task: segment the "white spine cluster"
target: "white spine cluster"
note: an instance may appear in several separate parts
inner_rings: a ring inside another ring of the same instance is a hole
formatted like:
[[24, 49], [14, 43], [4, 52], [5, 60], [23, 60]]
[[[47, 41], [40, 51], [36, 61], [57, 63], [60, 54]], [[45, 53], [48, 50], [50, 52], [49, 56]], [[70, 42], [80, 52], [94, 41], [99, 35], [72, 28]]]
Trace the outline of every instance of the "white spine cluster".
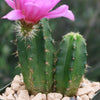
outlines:
[[21, 26], [20, 22], [17, 22], [15, 26], [15, 29], [17, 33], [17, 37], [21, 38], [22, 40], [27, 38], [28, 39], [30, 40], [34, 37], [38, 35], [36, 34], [38, 30], [39, 31], [40, 31], [39, 26], [39, 24], [36, 24], [32, 26], [30, 30], [25, 29]]

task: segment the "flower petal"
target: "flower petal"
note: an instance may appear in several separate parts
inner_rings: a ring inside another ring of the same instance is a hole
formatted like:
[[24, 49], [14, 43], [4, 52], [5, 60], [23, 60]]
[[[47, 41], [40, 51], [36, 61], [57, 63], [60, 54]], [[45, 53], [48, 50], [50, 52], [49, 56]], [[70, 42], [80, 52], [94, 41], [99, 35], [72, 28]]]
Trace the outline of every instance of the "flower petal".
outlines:
[[44, 8], [49, 11], [50, 10], [59, 2], [62, 0], [35, 0], [34, 4], [35, 3], [40, 5], [40, 7]]
[[5, 0], [5, 1], [11, 8], [15, 9], [15, 2], [11, 0]]
[[73, 12], [70, 10], [68, 10], [65, 15], [64, 17], [65, 17], [73, 21], [75, 20], [75, 18]]
[[23, 10], [25, 10], [24, 14], [25, 16], [25, 20], [29, 20], [30, 21], [35, 20], [39, 15], [40, 17], [40, 13], [38, 12], [42, 9], [39, 7], [40, 6], [31, 2], [27, 2], [29, 3], [25, 3], [25, 9]]
[[45, 17], [49, 19], [54, 18], [61, 17], [65, 17], [73, 21], [75, 20], [74, 15], [71, 10], [68, 10], [69, 6], [65, 5], [63, 5], [58, 8], [48, 13], [47, 17], [46, 15]]
[[51, 10], [62, 0], [49, 0], [51, 1], [51, 5], [49, 10]]
[[24, 16], [20, 10], [12, 10], [12, 11], [8, 13], [8, 14], [1, 18], [12, 20], [17, 20], [25, 18], [24, 17]]
[[[39, 20], [45, 17], [52, 8], [53, 10], [53, 8], [57, 3], [61, 1], [62, 0], [41, 0], [43, 1], [39, 0], [37, 1], [39, 2], [36, 1], [42, 9], [40, 9], [39, 13], [38, 11], [38, 15], [36, 19], [37, 20]], [[44, 5], [45, 3], [45, 7]], [[47, 2], [47, 3], [46, 4], [46, 2]]]

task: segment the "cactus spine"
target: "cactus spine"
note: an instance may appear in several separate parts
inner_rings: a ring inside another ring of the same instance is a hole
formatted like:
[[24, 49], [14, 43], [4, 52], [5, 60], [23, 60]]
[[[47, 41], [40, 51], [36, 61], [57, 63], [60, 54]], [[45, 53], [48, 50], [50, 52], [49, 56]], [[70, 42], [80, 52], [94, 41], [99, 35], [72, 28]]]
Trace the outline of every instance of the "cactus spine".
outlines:
[[86, 56], [87, 54], [85, 41], [83, 37], [77, 33], [76, 34], [74, 33], [70, 33], [64, 36], [62, 41], [60, 45], [60, 50], [58, 54], [58, 60], [56, 66], [55, 81], [56, 79], [56, 91], [59, 92], [60, 92], [66, 95], [71, 96], [76, 95], [78, 87], [79, 87], [81, 80], [85, 70], [86, 61], [87, 57]]
[[[53, 73], [52, 75], [53, 67], [53, 55], [54, 49], [52, 41], [50, 28], [47, 20], [45, 19], [41, 20], [37, 25], [38, 26], [35, 31], [33, 28], [34, 31], [30, 31], [34, 33], [30, 33], [26, 33], [20, 37], [21, 36], [17, 36], [17, 45], [18, 49], [19, 61], [21, 69], [24, 79], [24, 80], [26, 87], [29, 91], [31, 93], [35, 94], [39, 92], [50, 92], [51, 90], [52, 85], [53, 81]], [[27, 32], [25, 29], [26, 28], [21, 27], [21, 32], [25, 33], [24, 32], [24, 31]], [[34, 35], [35, 32], [35, 36], [33, 37], [32, 38], [32, 34]], [[21, 34], [23, 33], [18, 33]]]

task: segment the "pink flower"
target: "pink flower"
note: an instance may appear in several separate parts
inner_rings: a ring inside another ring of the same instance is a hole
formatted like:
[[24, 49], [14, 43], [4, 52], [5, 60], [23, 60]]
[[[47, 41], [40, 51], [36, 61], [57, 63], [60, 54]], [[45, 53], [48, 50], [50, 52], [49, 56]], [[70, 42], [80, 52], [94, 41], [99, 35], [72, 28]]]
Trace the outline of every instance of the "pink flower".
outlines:
[[68, 18], [73, 21], [74, 21], [74, 15], [70, 9], [69, 11], [69, 6], [67, 5], [62, 5], [56, 9], [54, 10], [52, 10], [57, 3], [61, 1], [62, 0], [5, 0], [8, 5], [12, 8], [15, 10], [13, 10], [3, 17], [4, 18], [6, 18], [10, 20], [23, 20], [28, 23], [34, 23], [32, 24], [36, 23], [43, 18], [52, 19], [50, 18], [64, 17]]

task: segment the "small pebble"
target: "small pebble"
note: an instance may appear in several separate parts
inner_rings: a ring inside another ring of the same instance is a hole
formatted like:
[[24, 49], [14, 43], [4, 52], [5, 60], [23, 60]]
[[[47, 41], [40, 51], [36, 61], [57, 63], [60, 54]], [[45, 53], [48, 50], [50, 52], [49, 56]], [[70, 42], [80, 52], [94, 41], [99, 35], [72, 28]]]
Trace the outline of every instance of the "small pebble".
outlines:
[[14, 90], [11, 89], [13, 88], [7, 87], [5, 91], [5, 95], [9, 96], [7, 95], [12, 94], [16, 93], [15, 92]]
[[49, 93], [47, 96], [48, 100], [61, 99], [62, 99], [62, 94], [58, 93]]
[[62, 99], [62, 97], [63, 97], [61, 93], [54, 93], [54, 98], [57, 99]]
[[17, 93], [18, 96], [16, 100], [29, 100], [29, 95], [27, 90], [19, 90]]
[[86, 95], [82, 95], [81, 98], [83, 100], [89, 100], [89, 97]]
[[1, 96], [0, 94], [0, 99], [2, 100], [6, 100], [6, 96]]
[[83, 77], [83, 82], [86, 84], [91, 84], [91, 83], [88, 79], [84, 78]]
[[65, 97], [61, 100], [70, 100], [70, 97]]
[[38, 93], [35, 97], [30, 100], [43, 100], [42, 97], [42, 93]]
[[92, 91], [92, 87], [88, 86], [87, 87], [81, 88], [78, 89], [77, 95], [78, 95], [81, 96], [79, 95], [87, 94]]
[[77, 100], [83, 100], [78, 96], [77, 96]]
[[14, 91], [18, 91], [20, 89], [21, 85], [19, 83], [13, 82], [12, 82], [11, 86]]
[[93, 91], [88, 94], [89, 99], [92, 99], [95, 94]]
[[16, 75], [14, 78], [13, 82], [20, 83], [18, 84], [23, 85], [24, 84], [23, 80], [24, 79], [20, 77], [22, 76]]
[[91, 85], [92, 87], [99, 86], [100, 86], [100, 83], [98, 82], [92, 82]]
[[46, 94], [42, 94], [42, 99], [45, 100], [46, 100]]
[[54, 100], [54, 93], [49, 93], [47, 96], [47, 100]]
[[56, 100], [62, 100], [60, 99], [53, 99]]
[[16, 100], [15, 97], [11, 94], [10, 94], [7, 96], [7, 100]]
[[93, 91], [94, 93], [98, 91], [99, 89], [100, 91], [100, 86], [91, 87], [93, 88]]
[[32, 100], [34, 97], [34, 95], [31, 95], [30, 98], [30, 100]]

